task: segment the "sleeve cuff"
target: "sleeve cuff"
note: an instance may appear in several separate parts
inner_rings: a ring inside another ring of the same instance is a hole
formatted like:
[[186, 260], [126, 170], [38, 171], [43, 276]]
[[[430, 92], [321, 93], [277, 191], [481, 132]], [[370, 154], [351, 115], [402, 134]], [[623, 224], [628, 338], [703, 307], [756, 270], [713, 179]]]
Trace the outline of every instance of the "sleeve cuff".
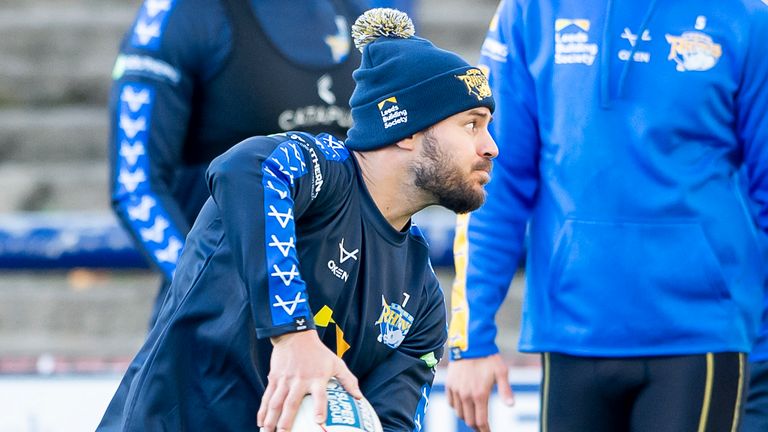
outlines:
[[255, 328], [257, 338], [261, 339], [278, 336], [289, 333], [294, 333], [303, 331], [316, 329], [314, 322], [310, 317], [300, 316], [294, 317], [294, 321], [290, 323], [272, 327]]
[[478, 358], [485, 357], [499, 353], [498, 347], [494, 344], [488, 344], [490, 345], [479, 346], [463, 351], [458, 347], [450, 347], [450, 360], [452, 361], [464, 359]]

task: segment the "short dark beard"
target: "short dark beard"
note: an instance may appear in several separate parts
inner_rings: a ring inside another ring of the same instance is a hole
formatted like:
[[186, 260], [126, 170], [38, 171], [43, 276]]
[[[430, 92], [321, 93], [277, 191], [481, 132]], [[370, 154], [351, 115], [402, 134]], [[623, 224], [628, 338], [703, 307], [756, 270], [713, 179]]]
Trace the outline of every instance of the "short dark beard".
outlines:
[[[434, 137], [429, 129], [424, 132], [423, 149], [424, 158], [415, 163], [413, 167], [413, 172], [416, 186], [434, 197], [437, 204], [457, 213], [467, 213], [477, 209], [484, 203], [486, 194], [484, 190], [480, 192], [474, 189], [468, 178], [464, 178], [451, 156], [441, 148], [440, 144]], [[483, 162], [472, 169], [482, 169], [491, 163], [488, 159]]]

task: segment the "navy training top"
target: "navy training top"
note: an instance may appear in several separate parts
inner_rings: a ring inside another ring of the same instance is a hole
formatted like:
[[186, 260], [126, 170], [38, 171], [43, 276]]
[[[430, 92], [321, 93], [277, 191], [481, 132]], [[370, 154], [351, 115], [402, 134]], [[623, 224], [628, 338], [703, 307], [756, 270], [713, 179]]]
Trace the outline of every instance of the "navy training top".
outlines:
[[362, 391], [379, 414], [386, 431], [420, 430], [436, 363], [441, 358], [447, 334], [444, 297], [430, 263], [427, 244], [415, 225], [400, 233], [385, 220], [368, 193], [355, 160], [341, 142], [327, 134], [291, 133], [252, 138], [240, 143], [213, 161], [206, 175], [211, 193], [190, 233], [175, 276], [157, 322], [125, 376], [102, 421], [99, 430], [257, 430], [255, 416], [266, 385], [272, 347], [268, 337], [315, 328], [324, 344], [341, 357], [360, 381]]

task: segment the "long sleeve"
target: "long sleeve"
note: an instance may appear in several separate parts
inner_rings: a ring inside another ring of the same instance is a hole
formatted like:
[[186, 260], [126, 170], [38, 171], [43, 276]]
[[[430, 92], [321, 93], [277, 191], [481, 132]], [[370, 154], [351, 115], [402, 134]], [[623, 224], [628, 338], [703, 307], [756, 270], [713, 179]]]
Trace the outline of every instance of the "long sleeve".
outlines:
[[456, 267], [456, 278], [452, 292], [452, 318], [449, 336], [449, 344], [452, 359], [487, 356], [499, 352], [494, 342], [496, 334], [495, 316], [506, 295], [524, 249], [525, 230], [537, 192], [539, 181], [539, 136], [537, 131], [536, 100], [532, 78], [528, 70], [522, 33], [524, 29], [521, 6], [515, 1], [502, 1], [492, 21], [481, 53], [480, 68], [486, 70], [497, 105], [491, 130], [499, 148], [499, 156], [495, 160], [486, 202], [481, 208], [467, 216], [459, 216], [454, 250]]
[[186, 218], [181, 204], [172, 194], [173, 183], [177, 178], [177, 170], [182, 164], [183, 145], [187, 134], [195, 86], [215, 72], [227, 54], [231, 37], [223, 13], [216, 1], [203, 5], [199, 0], [175, 0], [167, 1], [147, 0], [141, 7], [133, 24], [126, 34], [113, 70], [113, 83], [110, 96], [110, 162], [112, 179], [111, 196], [113, 208], [121, 222], [131, 235], [140, 250], [154, 266], [161, 270], [168, 280], [172, 277], [186, 235], [193, 221]]
[[376, 411], [385, 431], [410, 431], [417, 432], [422, 430], [424, 417], [429, 401], [429, 397], [434, 377], [434, 368], [442, 357], [444, 344], [446, 340], [446, 313], [443, 295], [435, 277], [424, 291], [428, 298], [418, 320], [420, 324], [411, 330], [401, 345], [381, 364], [373, 371], [361, 380], [361, 389]]
[[750, 24], [749, 50], [746, 55], [741, 84], [737, 94], [737, 121], [738, 133], [744, 147], [744, 160], [748, 181], [748, 193], [756, 206], [755, 211], [757, 223], [768, 234], [768, 118], [766, 114], [768, 110], [768, 57], [764, 53], [764, 42], [768, 36], [768, 6], [755, 1]]
[[[214, 160], [208, 169], [207, 178], [212, 198], [218, 209], [226, 238], [238, 272], [248, 291], [257, 337], [264, 338], [314, 327], [306, 285], [301, 275], [296, 245], [296, 220], [309, 209], [311, 203], [323, 203], [324, 196], [333, 199], [344, 194], [342, 188], [349, 184], [349, 179], [328, 172], [328, 157], [333, 157], [331, 145], [348, 154], [342, 144], [328, 135], [318, 137], [318, 141], [292, 134], [289, 139], [286, 135], [250, 138], [235, 146]], [[321, 179], [323, 188], [319, 195], [316, 183]]]
[[[747, 54], [740, 88], [737, 97], [738, 133], [744, 147], [744, 166], [740, 174], [741, 185], [746, 189], [749, 196], [749, 207], [756, 223], [763, 231], [759, 237], [764, 257], [768, 259], [768, 119], [765, 114], [768, 110], [768, 59], [762, 52], [763, 40], [768, 37], [768, 6], [756, 4], [750, 32], [750, 46]], [[762, 324], [750, 358], [754, 362], [768, 360], [768, 294], [768, 279], [764, 291]]]

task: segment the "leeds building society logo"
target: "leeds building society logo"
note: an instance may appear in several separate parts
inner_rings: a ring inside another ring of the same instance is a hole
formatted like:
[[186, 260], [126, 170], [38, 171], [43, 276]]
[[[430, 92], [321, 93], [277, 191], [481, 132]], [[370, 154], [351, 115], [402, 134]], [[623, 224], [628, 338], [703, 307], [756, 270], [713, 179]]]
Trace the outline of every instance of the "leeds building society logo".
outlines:
[[588, 32], [591, 26], [590, 20], [584, 19], [566, 19], [560, 18], [555, 20], [555, 64], [583, 64], [589, 66], [593, 65], [598, 52], [598, 47], [596, 43], [590, 43]]
[[384, 128], [387, 129], [401, 123], [407, 123], [408, 119], [408, 113], [406, 109], [401, 109], [398, 104], [397, 98], [393, 96], [381, 101], [377, 105], [381, 115], [384, 124]]
[[413, 324], [414, 317], [405, 310], [404, 308], [409, 298], [409, 294], [404, 294], [406, 298], [402, 305], [393, 302], [389, 306], [382, 295], [382, 305], [383, 309], [379, 318], [374, 324], [379, 326], [380, 335], [378, 336], [377, 340], [394, 349], [400, 345], [409, 331]]
[[492, 95], [490, 87], [486, 76], [478, 69], [469, 69], [465, 75], [456, 75], [457, 79], [461, 80], [465, 84], [470, 95], [474, 95], [479, 101]]

